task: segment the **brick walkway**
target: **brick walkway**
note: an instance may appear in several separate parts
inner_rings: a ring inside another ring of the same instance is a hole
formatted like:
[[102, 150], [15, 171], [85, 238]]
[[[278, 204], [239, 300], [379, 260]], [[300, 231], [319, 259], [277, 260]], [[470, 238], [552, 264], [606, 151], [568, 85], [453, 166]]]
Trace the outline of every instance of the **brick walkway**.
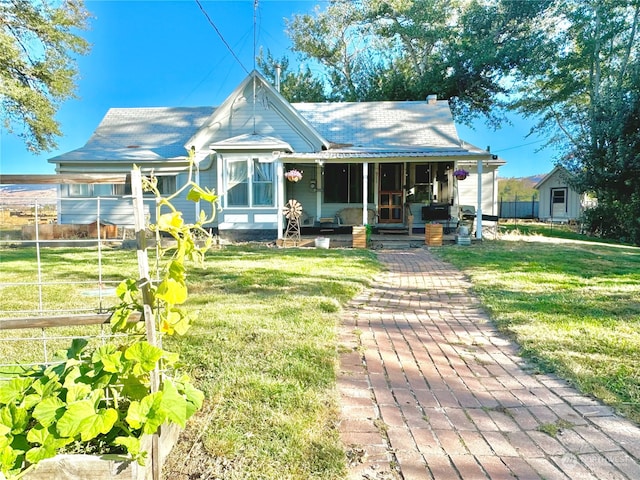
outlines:
[[456, 269], [434, 258], [427, 249], [380, 252], [379, 257], [389, 269], [376, 279], [376, 286], [365, 291], [351, 302], [344, 314], [341, 340], [346, 352], [341, 357], [341, 372], [338, 382], [341, 398], [341, 434], [351, 462], [348, 479], [386, 480], [391, 479], [580, 479], [640, 479], [640, 427], [612, 413], [611, 409], [585, 396], [554, 376], [533, 374], [518, 355], [516, 346], [498, 333], [469, 290], [471, 285]]

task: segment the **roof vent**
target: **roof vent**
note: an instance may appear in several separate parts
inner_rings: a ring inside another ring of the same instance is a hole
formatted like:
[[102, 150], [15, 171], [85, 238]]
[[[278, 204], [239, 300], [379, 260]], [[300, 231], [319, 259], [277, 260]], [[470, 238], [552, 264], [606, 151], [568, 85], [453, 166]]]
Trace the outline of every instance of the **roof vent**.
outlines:
[[427, 96], [426, 100], [428, 104], [435, 104], [437, 100], [437, 95], [435, 94], [431, 94]]

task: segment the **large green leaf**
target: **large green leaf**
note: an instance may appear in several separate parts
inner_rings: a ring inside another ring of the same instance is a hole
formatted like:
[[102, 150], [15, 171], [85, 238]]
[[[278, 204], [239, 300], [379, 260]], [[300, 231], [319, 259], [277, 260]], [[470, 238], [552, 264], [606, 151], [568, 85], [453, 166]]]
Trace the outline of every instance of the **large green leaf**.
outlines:
[[183, 380], [177, 385], [179, 389], [186, 397], [189, 402], [193, 404], [196, 410], [199, 410], [202, 406], [204, 399], [204, 393], [200, 390], [196, 388], [192, 385], [188, 379]]
[[78, 383], [71, 385], [67, 388], [66, 403], [70, 404], [77, 401], [86, 399], [93, 391], [92, 386], [87, 384]]
[[183, 280], [180, 281], [170, 277], [163, 280], [158, 286], [156, 294], [156, 297], [170, 304], [175, 305], [184, 303], [186, 301], [188, 294], [188, 290], [186, 284]]
[[82, 364], [78, 364], [72, 366], [66, 370], [63, 383], [63, 387], [67, 389], [77, 384], [79, 379], [81, 378], [83, 374], [81, 368]]
[[128, 453], [135, 458], [137, 457], [138, 463], [144, 467], [144, 460], [141, 460], [138, 456], [140, 455], [141, 444], [140, 439], [132, 436], [120, 436], [115, 438], [113, 444], [116, 445], [120, 445], [126, 448]]
[[9, 445], [10, 441], [10, 437], [11, 429], [10, 427], [2, 423], [0, 423], [0, 449], [1, 449]]
[[62, 388], [58, 375], [53, 375], [51, 376], [44, 376], [40, 378], [32, 384], [33, 390], [42, 398], [46, 398], [52, 395], [58, 391]]
[[90, 400], [82, 400], [69, 405], [67, 409], [59, 420], [56, 425], [58, 432], [61, 437], [76, 437], [81, 431], [83, 421], [95, 414], [94, 405]]
[[70, 347], [67, 351], [67, 359], [78, 359], [85, 348], [88, 344], [88, 339], [83, 339], [77, 338], [72, 340], [72, 343]]
[[27, 440], [32, 444], [40, 445], [29, 449], [26, 453], [26, 459], [31, 463], [37, 463], [44, 459], [54, 457], [57, 453], [59, 448], [68, 443], [68, 439], [64, 439], [58, 438], [51, 434], [48, 429], [38, 426], [30, 430], [27, 435]]
[[102, 346], [95, 351], [92, 356], [92, 362], [96, 364], [100, 363], [105, 371], [112, 373], [120, 372], [123, 368], [122, 359], [122, 352], [118, 350], [116, 346], [112, 344], [109, 344]]
[[[24, 453], [9, 446], [5, 446], [4, 448], [0, 448], [0, 465], [2, 472], [8, 473], [15, 469], [19, 469], [20, 463], [18, 460], [19, 456]], [[11, 477], [9, 474], [9, 478]]]
[[63, 411], [65, 405], [63, 401], [56, 397], [49, 397], [40, 402], [34, 409], [32, 415], [42, 426], [47, 427], [50, 425], [60, 417], [64, 410]]
[[144, 383], [140, 378], [134, 375], [130, 375], [125, 378], [121, 379], [122, 383], [122, 388], [121, 395], [126, 398], [139, 401], [143, 398], [149, 393], [150, 389], [148, 383]]
[[126, 304], [133, 304], [137, 303], [137, 299], [139, 295], [139, 289], [137, 283], [135, 279], [127, 279], [119, 284], [116, 288], [116, 295]]
[[173, 383], [168, 379], [164, 379], [162, 391], [163, 392], [161, 404], [166, 413], [168, 419], [184, 428], [186, 424], [186, 420], [194, 413], [195, 409], [192, 404], [188, 402], [178, 391]]
[[57, 449], [52, 447], [51, 445], [44, 445], [32, 448], [26, 452], [26, 460], [31, 463], [34, 464], [46, 459], [54, 457], [57, 453]]
[[0, 409], [0, 425], [8, 428], [10, 432], [14, 435], [22, 433], [28, 428], [30, 418], [26, 409], [10, 404]]
[[0, 382], [0, 404], [8, 404], [21, 399], [33, 383], [33, 379], [29, 378], [16, 378], [9, 380]]
[[97, 413], [86, 418], [81, 422], [81, 441], [88, 441], [96, 437], [100, 434], [106, 434], [111, 430], [118, 419], [118, 414], [116, 410], [112, 408], [98, 410]]
[[154, 434], [158, 429], [166, 420], [166, 413], [162, 407], [162, 392], [156, 392], [145, 397], [139, 402], [132, 402], [129, 407], [126, 419], [127, 423], [135, 430], [142, 428], [144, 434]]
[[195, 202], [202, 200], [207, 202], [212, 203], [216, 202], [218, 197], [215, 193], [207, 188], [204, 188], [197, 185], [193, 185], [192, 189], [188, 193], [186, 199]]
[[30, 448], [26, 453], [26, 460], [31, 463], [36, 463], [47, 458], [50, 458], [54, 456], [58, 453], [59, 449], [71, 442], [73, 440], [69, 438], [61, 438], [51, 434], [51, 430], [39, 426], [30, 430], [27, 436], [27, 440], [32, 444], [40, 445], [38, 446]]
[[[149, 372], [155, 368], [158, 361], [163, 355], [163, 350], [157, 347], [151, 345], [147, 342], [141, 341], [142, 342], [137, 342], [125, 350], [125, 359], [136, 361], [143, 370], [145, 372]], [[143, 372], [137, 372], [135, 367], [133, 372], [136, 374], [142, 374]]]

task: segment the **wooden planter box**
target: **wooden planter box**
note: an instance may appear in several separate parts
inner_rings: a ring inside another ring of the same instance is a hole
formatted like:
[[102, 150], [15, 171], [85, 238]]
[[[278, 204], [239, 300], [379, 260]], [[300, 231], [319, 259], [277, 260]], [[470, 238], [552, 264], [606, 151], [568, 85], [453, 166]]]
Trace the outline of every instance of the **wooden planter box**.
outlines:
[[[142, 441], [144, 450], [148, 452], [145, 466], [141, 466], [136, 462], [123, 455], [86, 455], [80, 454], [58, 455], [52, 458], [44, 460], [33, 470], [29, 471], [22, 479], [27, 480], [153, 480], [151, 453], [151, 436], [145, 436]], [[160, 465], [162, 465], [176, 442], [180, 433], [180, 426], [173, 424], [163, 426], [159, 441], [160, 451]]]
[[352, 248], [367, 248], [367, 244], [366, 227], [364, 226], [353, 226], [352, 229]]
[[443, 239], [443, 228], [442, 224], [425, 224], [425, 241], [426, 245], [431, 246], [441, 246]]

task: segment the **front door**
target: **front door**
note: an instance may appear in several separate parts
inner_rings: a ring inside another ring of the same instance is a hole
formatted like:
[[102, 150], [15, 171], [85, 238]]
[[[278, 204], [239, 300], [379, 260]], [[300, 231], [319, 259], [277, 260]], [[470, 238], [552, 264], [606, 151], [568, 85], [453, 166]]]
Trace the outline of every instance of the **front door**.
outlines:
[[379, 223], [403, 223], [403, 198], [402, 181], [404, 177], [403, 172], [403, 164], [399, 163], [382, 163], [379, 167], [378, 213], [379, 217]]

